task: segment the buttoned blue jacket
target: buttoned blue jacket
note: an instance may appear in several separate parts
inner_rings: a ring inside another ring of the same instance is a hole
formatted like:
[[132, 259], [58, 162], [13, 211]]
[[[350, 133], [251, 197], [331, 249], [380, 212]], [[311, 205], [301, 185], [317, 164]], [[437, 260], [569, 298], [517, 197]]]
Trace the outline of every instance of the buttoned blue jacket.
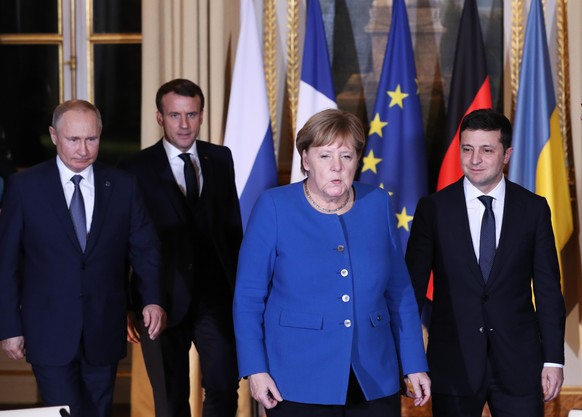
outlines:
[[396, 229], [395, 217], [388, 194], [380, 188], [354, 182], [355, 202], [350, 211], [342, 215], [320, 213], [311, 207], [304, 195], [302, 182], [265, 191], [256, 204], [250, 218], [240, 252], [234, 303], [234, 319], [240, 377], [267, 371], [272, 377], [285, 400], [315, 404], [345, 404], [350, 371], [353, 368], [367, 401], [398, 393], [400, 374], [428, 371], [417, 307]]

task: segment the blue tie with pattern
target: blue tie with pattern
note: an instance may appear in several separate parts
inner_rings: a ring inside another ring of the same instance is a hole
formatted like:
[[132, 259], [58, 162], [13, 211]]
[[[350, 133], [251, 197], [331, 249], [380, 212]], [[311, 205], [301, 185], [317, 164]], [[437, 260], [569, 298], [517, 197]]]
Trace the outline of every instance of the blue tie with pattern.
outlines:
[[496, 242], [495, 219], [492, 207], [493, 196], [482, 196], [478, 197], [485, 207], [481, 225], [479, 258], [479, 263], [484, 280], [487, 281], [491, 270], [496, 250]]
[[80, 181], [84, 178], [80, 175], [74, 175], [71, 179], [75, 187], [70, 204], [69, 210], [76, 234], [83, 253], [85, 251], [87, 235], [86, 218], [84, 200], [79, 185]]

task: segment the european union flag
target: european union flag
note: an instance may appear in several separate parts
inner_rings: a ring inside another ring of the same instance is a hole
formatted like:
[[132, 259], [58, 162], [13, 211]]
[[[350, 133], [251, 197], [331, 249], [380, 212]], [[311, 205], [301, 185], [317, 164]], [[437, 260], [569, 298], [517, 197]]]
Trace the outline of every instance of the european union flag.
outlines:
[[377, 96], [361, 170], [360, 181], [380, 186], [390, 193], [392, 197], [403, 249], [405, 250], [410, 232], [410, 227], [419, 198], [427, 193], [427, 168], [424, 135], [412, 45], [406, 8], [403, 0], [394, 0], [393, 5], [391, 26]]

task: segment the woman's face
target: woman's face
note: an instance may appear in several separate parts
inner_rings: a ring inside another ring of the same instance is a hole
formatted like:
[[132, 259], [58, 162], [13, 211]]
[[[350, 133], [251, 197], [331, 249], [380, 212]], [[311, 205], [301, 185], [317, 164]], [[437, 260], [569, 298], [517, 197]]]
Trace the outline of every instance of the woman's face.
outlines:
[[317, 147], [311, 147], [303, 152], [302, 158], [304, 167], [308, 175], [308, 182], [313, 194], [317, 194], [321, 198], [327, 201], [336, 199], [344, 195], [351, 188], [358, 164], [356, 152], [353, 146], [347, 139], [343, 141], [336, 141], [328, 145]]

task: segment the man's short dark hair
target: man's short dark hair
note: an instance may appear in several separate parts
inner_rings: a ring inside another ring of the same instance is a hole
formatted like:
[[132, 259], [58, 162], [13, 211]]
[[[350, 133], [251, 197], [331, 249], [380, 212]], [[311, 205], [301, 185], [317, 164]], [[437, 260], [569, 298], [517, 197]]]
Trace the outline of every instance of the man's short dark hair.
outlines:
[[479, 109], [467, 114], [463, 119], [460, 129], [460, 133], [466, 130], [473, 131], [481, 130], [482, 131], [500, 131], [501, 135], [500, 140], [505, 151], [506, 150], [511, 147], [512, 139], [512, 126], [509, 120], [502, 114], [492, 109]]
[[201, 103], [201, 108], [203, 111], [205, 102], [203, 92], [199, 86], [191, 81], [186, 79], [174, 79], [163, 84], [158, 90], [156, 96], [156, 104], [157, 110], [161, 113], [163, 113], [162, 104], [162, 99], [166, 94], [173, 93], [181, 96], [190, 97], [200, 97]]

